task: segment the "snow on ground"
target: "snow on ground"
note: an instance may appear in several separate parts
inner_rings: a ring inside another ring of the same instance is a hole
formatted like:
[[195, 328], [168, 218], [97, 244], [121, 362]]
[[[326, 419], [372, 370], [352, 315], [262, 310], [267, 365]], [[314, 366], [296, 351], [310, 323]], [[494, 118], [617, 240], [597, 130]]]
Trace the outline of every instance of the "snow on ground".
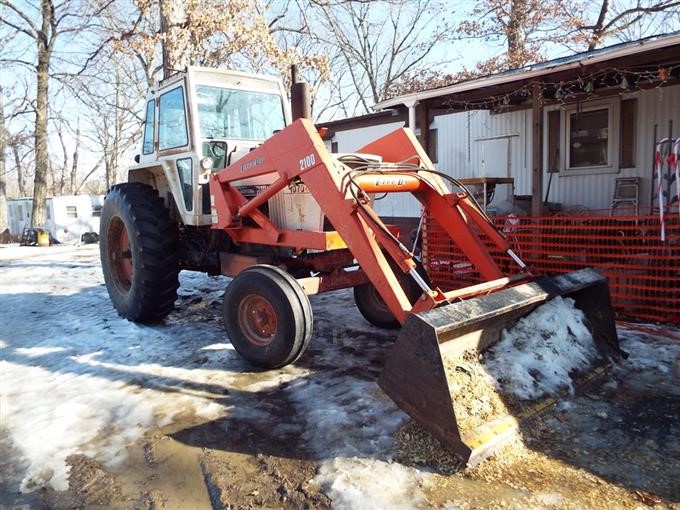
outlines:
[[[314, 296], [315, 334], [309, 349], [296, 365], [268, 373], [252, 372], [229, 345], [221, 323], [221, 301], [227, 278], [182, 272], [178, 310], [160, 325], [137, 325], [119, 318], [109, 302], [98, 261], [98, 245], [78, 247], [26, 248], [0, 248], [0, 426], [2, 430], [0, 467], [7, 489], [30, 491], [44, 486], [62, 490], [67, 486], [67, 457], [75, 452], [90, 456], [113, 469], [125, 459], [126, 449], [151, 429], [176, 422], [199, 424], [228, 416], [227, 427], [239, 420], [266, 428], [275, 442], [295, 439], [320, 466], [315, 479], [332, 499], [334, 508], [413, 508], [426, 505], [424, 491], [433, 476], [426, 468], [408, 467], [393, 461], [392, 437], [409, 418], [379, 390], [376, 382], [390, 334], [367, 325], [352, 304], [351, 291]], [[526, 356], [523, 372], [512, 376], [525, 382], [518, 391], [533, 394], [533, 369], [549, 366], [552, 372], [559, 371], [553, 351], [540, 346], [558, 338], [570, 341], [568, 350], [559, 344], [573, 367], [582, 362], [584, 333], [567, 300], [554, 302], [506, 337], [506, 356]], [[631, 353], [629, 364], [617, 370], [655, 370], [667, 374], [678, 368], [680, 342], [658, 338], [649, 342], [650, 334], [626, 327], [621, 329], [622, 347]], [[555, 375], [541, 377], [546, 392], [560, 386]]]
[[[13, 262], [1, 268], [2, 305], [0, 311], [2, 351], [0, 396], [2, 403], [0, 421], [28, 468], [20, 481], [22, 492], [48, 486], [63, 491], [67, 485], [66, 457], [74, 452], [92, 455], [109, 467], [117, 464], [125, 454], [125, 448], [139, 438], [147, 428], [168, 424], [176, 414], [187, 412], [209, 419], [226, 412], [209, 397], [230, 386], [234, 375], [219, 368], [201, 368], [195, 359], [203, 344], [195, 341], [201, 331], [183, 331], [177, 327], [157, 327], [136, 325], [118, 317], [111, 307], [97, 261], [97, 245], [78, 248], [50, 250], [41, 254], [28, 247], [29, 258]], [[232, 368], [242, 364], [230, 349], [200, 351], [207, 360], [233, 360]], [[11, 248], [9, 253], [0, 252], [4, 264], [18, 252]], [[209, 298], [220, 292], [224, 282], [208, 291]], [[190, 276], [182, 279], [191, 291], [195, 284]], [[192, 342], [190, 349], [177, 349]]]
[[426, 502], [425, 498], [419, 486], [428, 478], [428, 474], [415, 469], [396, 464], [356, 458], [350, 459], [340, 457], [321, 464], [316, 480], [321, 483], [325, 493], [333, 500], [333, 508], [352, 510], [390, 509], [399, 510], [406, 510], [418, 507]]
[[[621, 324], [618, 329], [622, 349], [629, 354], [625, 367], [619, 365], [616, 370], [655, 371], [674, 377], [680, 385], [680, 332], [670, 333], [666, 330], [652, 324], [637, 325], [633, 324]], [[649, 342], [650, 335], [654, 335], [655, 342]]]
[[534, 399], [546, 395], [558, 396], [560, 390], [567, 388], [572, 395], [574, 391], [570, 373], [575, 370], [585, 370], [597, 356], [597, 352], [592, 335], [585, 325], [583, 312], [575, 307], [573, 299], [557, 297], [539, 307], [527, 316], [520, 319], [511, 329], [503, 331], [501, 340], [487, 351], [484, 362], [486, 368], [503, 391], [514, 394], [521, 399]]
[[[225, 337], [220, 315], [222, 294], [228, 279], [195, 273], [181, 272], [180, 306], [190, 310], [173, 313], [164, 324], [138, 325], [122, 319], [112, 309], [99, 267], [97, 245], [43, 250], [30, 248], [0, 250], [0, 310], [2, 353], [0, 364], [2, 411], [1, 421], [21, 469], [17, 481], [25, 492], [45, 486], [63, 491], [67, 486], [68, 469], [64, 459], [74, 453], [83, 453], [113, 468], [124, 460], [127, 448], [151, 428], [166, 425], [189, 414], [204, 422], [224, 415], [261, 420], [273, 420], [266, 403], [254, 403], [249, 396], [285, 385], [301, 425], [279, 421], [271, 427], [275, 434], [299, 433], [322, 466], [317, 481], [337, 497], [336, 508], [354, 508], [357, 496], [369, 494], [378, 474], [399, 469], [401, 477], [385, 477], [385, 497], [413, 501], [422, 498], [417, 485], [422, 476], [412, 469], [392, 464], [389, 451], [393, 434], [408, 418], [380, 391], [373, 377], [362, 376], [367, 368], [359, 368], [376, 344], [370, 333], [385, 334], [367, 325], [354, 308], [347, 310], [348, 293], [318, 296], [313, 299], [317, 317], [315, 346], [309, 349], [315, 365], [332, 373], [295, 366], [264, 374], [254, 373], [240, 360]], [[356, 323], [369, 333], [361, 338], [345, 338], [343, 328]], [[223, 397], [237, 387], [245, 396]]]

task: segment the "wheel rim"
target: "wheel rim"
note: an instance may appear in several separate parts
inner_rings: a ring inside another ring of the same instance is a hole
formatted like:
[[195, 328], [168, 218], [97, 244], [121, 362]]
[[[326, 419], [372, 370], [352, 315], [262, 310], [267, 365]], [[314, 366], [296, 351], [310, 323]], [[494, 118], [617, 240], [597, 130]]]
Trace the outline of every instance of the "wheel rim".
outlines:
[[260, 295], [256, 294], [250, 294], [243, 299], [240, 304], [238, 316], [241, 329], [248, 341], [257, 346], [265, 346], [270, 344], [274, 339], [277, 329], [277, 318], [276, 313], [272, 305], [267, 299]]
[[132, 285], [132, 277], [133, 273], [132, 258], [127, 230], [123, 222], [119, 217], [115, 217], [110, 221], [108, 232], [108, 258], [115, 286], [123, 293], [128, 293]]

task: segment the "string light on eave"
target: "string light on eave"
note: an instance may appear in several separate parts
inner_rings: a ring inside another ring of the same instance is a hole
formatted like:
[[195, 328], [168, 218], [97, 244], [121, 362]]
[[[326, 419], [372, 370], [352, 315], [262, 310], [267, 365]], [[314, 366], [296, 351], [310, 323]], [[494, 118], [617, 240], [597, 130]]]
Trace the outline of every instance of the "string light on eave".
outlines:
[[[645, 85], [652, 85], [656, 83], [659, 88], [673, 77], [680, 78], [680, 63], [662, 66], [655, 68], [645, 68], [644, 64], [624, 69], [614, 68], [605, 68], [596, 72], [582, 75], [570, 81], [541, 82], [542, 89], [549, 91], [553, 89], [552, 98], [562, 104], [576, 100], [583, 100], [584, 93], [588, 98], [598, 95], [598, 90], [610, 90], [616, 87], [627, 92], [643, 89]], [[449, 107], [450, 111], [471, 110], [502, 110], [521, 105], [530, 105], [534, 102], [531, 85], [524, 85], [511, 92], [489, 96], [479, 100], [463, 101], [450, 100], [444, 104]], [[518, 99], [513, 102], [513, 97]]]

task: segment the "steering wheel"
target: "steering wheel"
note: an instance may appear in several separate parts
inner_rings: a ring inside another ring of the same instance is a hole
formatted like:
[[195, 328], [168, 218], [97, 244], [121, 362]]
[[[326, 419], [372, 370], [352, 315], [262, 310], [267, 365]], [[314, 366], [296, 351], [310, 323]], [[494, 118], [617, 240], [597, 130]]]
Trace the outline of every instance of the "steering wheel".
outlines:
[[222, 142], [209, 142], [208, 147], [209, 155], [219, 160], [221, 160], [225, 156], [226, 152], [226, 144]]

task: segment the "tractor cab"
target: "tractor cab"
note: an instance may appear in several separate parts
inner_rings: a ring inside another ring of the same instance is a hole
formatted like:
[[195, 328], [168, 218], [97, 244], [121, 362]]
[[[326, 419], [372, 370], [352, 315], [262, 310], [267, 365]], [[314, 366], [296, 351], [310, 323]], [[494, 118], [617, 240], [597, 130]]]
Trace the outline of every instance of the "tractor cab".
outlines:
[[[160, 82], [150, 90], [146, 105], [141, 152], [138, 158], [138, 164], [130, 169], [128, 178], [129, 182], [141, 182], [156, 188], [169, 209], [173, 206], [185, 225], [211, 225], [208, 183], [209, 175], [225, 168], [242, 157], [290, 123], [290, 113], [285, 91], [279, 79], [231, 71], [198, 67], [189, 67], [184, 71]], [[256, 194], [258, 186], [271, 184], [269, 175], [248, 182], [238, 183], [246, 190], [250, 186]]]

